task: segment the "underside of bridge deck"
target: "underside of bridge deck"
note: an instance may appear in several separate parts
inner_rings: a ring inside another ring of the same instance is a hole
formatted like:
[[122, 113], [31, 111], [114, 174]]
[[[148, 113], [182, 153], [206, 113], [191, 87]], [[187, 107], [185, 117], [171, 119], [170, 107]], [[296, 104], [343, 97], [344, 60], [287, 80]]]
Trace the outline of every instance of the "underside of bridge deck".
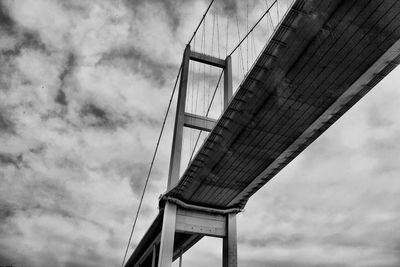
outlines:
[[351, 0], [341, 1], [297, 0], [291, 8], [244, 80], [208, 138], [175, 187], [165, 194], [192, 204], [222, 208], [244, 206], [251, 195], [272, 178], [360, 99], [398, 64], [400, 29], [400, 1], [392, 0], [377, 1]]
[[[189, 204], [213, 208], [244, 207], [249, 197], [265, 184], [316, 139], [392, 70], [400, 63], [400, 1], [394, 0], [324, 0], [296, 0], [254, 64], [203, 145], [177, 184], [165, 194], [163, 199], [174, 198]], [[139, 244], [126, 266], [134, 266], [158, 242], [163, 218], [161, 209], [159, 214]], [[202, 237], [181, 233], [176, 235], [174, 248], [176, 257], [178, 252], [189, 248]]]

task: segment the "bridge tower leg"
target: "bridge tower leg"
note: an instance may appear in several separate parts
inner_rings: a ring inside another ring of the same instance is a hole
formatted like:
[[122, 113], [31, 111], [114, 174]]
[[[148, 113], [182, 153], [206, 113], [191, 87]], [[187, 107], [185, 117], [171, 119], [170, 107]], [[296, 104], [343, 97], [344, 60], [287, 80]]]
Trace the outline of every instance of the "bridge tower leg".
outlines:
[[162, 227], [160, 247], [159, 262], [159, 267], [172, 267], [173, 254], [174, 238], [175, 233], [176, 215], [177, 208], [175, 204], [169, 203], [167, 202], [164, 209], [164, 215]]
[[[179, 177], [182, 149], [185, 108], [190, 57], [190, 45], [187, 45], [184, 52], [181, 71], [178, 96], [173, 138], [169, 171], [167, 188], [170, 189], [178, 182]], [[177, 209], [175, 204], [167, 202], [164, 209], [164, 215], [162, 227], [159, 258], [159, 267], [171, 267], [173, 256], [173, 250], [175, 230], [176, 216], [176, 211]]]
[[236, 214], [226, 214], [227, 218], [226, 219], [226, 235], [223, 239], [223, 250], [222, 254], [223, 258], [223, 267], [236, 267], [237, 265], [237, 239], [236, 218]]
[[[168, 180], [168, 190], [172, 188], [179, 180], [181, 159], [183, 140], [183, 130], [184, 126], [205, 131], [211, 131], [215, 121], [209, 118], [193, 114], [185, 113], [185, 108], [190, 59], [191, 60], [210, 65], [224, 69], [224, 109], [226, 109], [232, 94], [232, 75], [231, 58], [229, 57], [223, 60], [210, 56], [191, 51], [189, 45], [187, 45], [184, 52], [179, 87], [178, 97], [170, 162]], [[177, 219], [194, 215], [199, 216], [204, 216], [204, 220], [213, 216], [220, 219], [224, 224], [222, 232], [225, 234], [217, 234], [213, 235], [223, 237], [223, 267], [237, 267], [236, 213], [230, 213], [223, 216], [214, 214], [201, 211], [183, 209], [172, 202], [167, 201], [164, 208], [163, 220], [158, 258], [158, 267], [172, 267], [174, 248], [174, 237], [177, 230], [186, 232], [186, 229], [177, 229]], [[207, 235], [201, 229], [192, 233]], [[219, 232], [218, 226], [212, 225], [214, 223], [211, 219], [212, 228]], [[178, 211], [183, 212], [183, 214], [177, 215]], [[184, 120], [189, 117], [191, 119]]]

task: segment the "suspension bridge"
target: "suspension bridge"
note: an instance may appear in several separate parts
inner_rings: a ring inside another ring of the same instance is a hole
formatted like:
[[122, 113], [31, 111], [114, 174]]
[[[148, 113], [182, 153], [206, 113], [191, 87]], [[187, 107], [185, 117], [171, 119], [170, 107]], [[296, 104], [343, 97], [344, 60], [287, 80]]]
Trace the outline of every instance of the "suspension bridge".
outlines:
[[[178, 89], [178, 96], [167, 190], [160, 198], [158, 214], [126, 262], [125, 257], [122, 265], [127, 267], [148, 266], [168, 267], [205, 236], [221, 237], [223, 241], [222, 259], [224, 267], [237, 267], [236, 214], [242, 210], [251, 196], [255, 193], [324, 132], [400, 63], [400, 2], [395, 0], [296, 0], [291, 2], [283, 16], [279, 17], [279, 0], [270, 3], [252, 25], [248, 25], [252, 15], [247, 12], [246, 23], [246, 33], [242, 37], [237, 26], [238, 43], [229, 50], [228, 41], [225, 42], [225, 57], [221, 56], [219, 18], [213, 12], [211, 42], [206, 42], [206, 17], [214, 1], [210, 5], [185, 49], [180, 70], [175, 85]], [[190, 134], [189, 155], [186, 164], [182, 164], [184, 128], [195, 129]], [[258, 52], [255, 44], [265, 33], [266, 27], [259, 26], [265, 17], [273, 27], [270, 35], [260, 39], [265, 42]], [[226, 37], [227, 41], [229, 36], [228, 26], [239, 22], [236, 16], [236, 20], [227, 18]], [[220, 101], [219, 108], [212, 108], [212, 103], [217, 97]], [[206, 103], [201, 112], [196, 108], [199, 101]], [[203, 94], [199, 96], [201, 89], [200, 81], [203, 81]], [[217, 84], [213, 91], [210, 83]], [[232, 92], [237, 80], [237, 90]], [[218, 118], [210, 116], [214, 112]]]

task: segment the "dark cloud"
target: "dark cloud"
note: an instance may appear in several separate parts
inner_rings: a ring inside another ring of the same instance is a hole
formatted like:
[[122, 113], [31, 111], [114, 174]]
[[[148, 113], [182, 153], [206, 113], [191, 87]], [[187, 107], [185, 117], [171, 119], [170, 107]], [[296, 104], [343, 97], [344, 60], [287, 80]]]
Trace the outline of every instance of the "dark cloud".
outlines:
[[88, 18], [89, 16], [89, 6], [82, 2], [82, 3], [79, 1], [61, 1], [60, 4], [64, 9], [69, 11], [75, 15], [77, 15], [77, 14], [85, 18]]
[[29, 151], [30, 152], [34, 154], [42, 154], [46, 148], [46, 145], [44, 144], [42, 144], [36, 147], [30, 148]]
[[[39, 203], [36, 203], [36, 204], [29, 207], [29, 209], [28, 213], [30, 214], [34, 214], [37, 216], [39, 216], [47, 214], [53, 216], [59, 216], [66, 219], [71, 219], [75, 218], [75, 217], [71, 211], [60, 207], [57, 207], [57, 205], [54, 205], [50, 207], [47, 207]], [[58, 199], [53, 199], [56, 200], [60, 200]]]
[[[0, 205], [0, 235], [8, 234], [16, 235], [14, 236], [20, 235], [20, 231], [15, 223], [15, 216], [17, 215], [18, 211], [17, 207], [11, 203], [8, 203], [7, 200], [2, 199], [0, 195], [0, 200], [1, 200]], [[1, 243], [0, 245], [0, 259], [1, 257]], [[0, 267], [1, 265], [1, 260], [0, 262]]]
[[179, 5], [181, 5], [182, 4], [178, 1], [174, 0], [169, 0], [165, 1], [161, 1], [161, 5], [162, 3], [164, 7], [167, 14], [168, 21], [167, 22], [170, 26], [173, 32], [176, 32], [181, 21], [181, 20], [178, 10], [179, 12]]
[[57, 94], [54, 100], [57, 103], [63, 106], [67, 106], [68, 102], [65, 91], [66, 87], [69, 78], [72, 77], [74, 70], [77, 64], [77, 59], [74, 53], [70, 52], [67, 58], [67, 60], [63, 70], [60, 74], [59, 76], [60, 84]]
[[8, 11], [2, 2], [0, 0], [0, 33], [6, 32], [7, 33], [12, 33], [14, 29], [15, 25], [15, 24], [11, 17], [9, 16]]
[[0, 113], [0, 135], [6, 133], [11, 134], [15, 134], [15, 126], [14, 122], [13, 122], [8, 118], [5, 115], [1, 110]]
[[38, 33], [21, 27], [17, 25], [9, 14], [8, 10], [5, 6], [3, 2], [0, 1], [0, 31], [1, 35], [5, 34], [16, 37], [18, 41], [14, 49], [6, 51], [2, 51], [2, 53], [10, 55], [14, 55], [19, 53], [22, 47], [26, 47], [28, 48], [40, 50], [45, 50], [46, 48], [45, 44], [42, 42]]
[[14, 58], [20, 53], [19, 49], [15, 48], [0, 50], [0, 90], [6, 91], [10, 89], [11, 81], [10, 81], [12, 76], [15, 71]]
[[0, 165], [12, 165], [17, 168], [20, 168], [20, 166], [23, 160], [22, 154], [18, 155], [19, 156], [15, 156], [8, 154], [0, 153]]
[[70, 172], [76, 171], [79, 172], [83, 172], [83, 165], [81, 161], [71, 156], [66, 155], [61, 157], [55, 161], [55, 166], [60, 169], [64, 169], [69, 171]]
[[[165, 11], [167, 15], [167, 19], [166, 23], [170, 26], [172, 31], [175, 33], [181, 21], [181, 18], [179, 13], [181, 2], [174, 0], [149, 0], [146, 2], [153, 4], [158, 4], [162, 6], [162, 7]], [[143, 15], [139, 13], [137, 9], [143, 2], [142, 0], [125, 0], [126, 6], [130, 8], [135, 14], [136, 15]]]
[[46, 46], [42, 40], [41, 40], [40, 36], [37, 32], [31, 31], [27, 31], [25, 30], [22, 36], [22, 38], [19, 44], [18, 43], [19, 48], [29, 48], [35, 50], [47, 51], [46, 50]]
[[56, 102], [61, 105], [66, 106], [67, 106], [68, 103], [67, 102], [66, 95], [64, 91], [60, 88], [58, 91], [57, 96], [56, 94], [55, 102]]
[[74, 74], [74, 71], [77, 65], [77, 59], [76, 55], [72, 52], [69, 52], [67, 59], [65, 63], [63, 71], [59, 74], [60, 85], [57, 92], [56, 96], [54, 99], [54, 101], [62, 106], [66, 107], [68, 105], [68, 101], [66, 91], [68, 88], [68, 86], [72, 84], [70, 78], [72, 78]]
[[76, 57], [74, 53], [70, 52], [67, 59], [64, 69], [61, 73], [60, 72], [59, 78], [62, 83], [61, 88], [63, 85], [63, 84], [68, 76], [72, 74], [75, 66], [76, 64]]
[[[90, 219], [81, 214], [77, 211], [70, 207], [74, 204], [71, 196], [65, 189], [59, 186], [51, 185], [47, 183], [43, 184], [47, 191], [39, 191], [39, 197], [35, 198], [25, 206], [18, 209], [17, 207], [13, 207], [12, 211], [14, 212], [11, 216], [18, 212], [28, 217], [33, 216], [41, 216], [46, 215], [54, 217], [60, 217], [66, 220], [76, 223], [83, 222], [91, 224], [102, 231], [109, 232], [109, 227], [108, 227], [101, 223], [92, 219]], [[49, 199], [49, 198], [53, 201], [50, 203], [46, 202], [40, 203], [44, 199]], [[49, 188], [54, 188], [57, 187], [57, 193], [49, 191]], [[83, 205], [85, 203], [80, 203]], [[39, 198], [42, 197], [43, 199]]]
[[[3, 8], [0, 2], [0, 36], [7, 36], [15, 41], [13, 47], [7, 48], [0, 50], [0, 89], [5, 91], [10, 89], [11, 81], [10, 81], [16, 71], [14, 60], [17, 56], [21, 54], [22, 49], [40, 50], [47, 53], [46, 46], [41, 39], [39, 34], [37, 32], [33, 31], [20, 27], [12, 22], [11, 18], [6, 15], [4, 7]], [[29, 84], [29, 81], [25, 81], [24, 80], [25, 84]]]
[[227, 0], [223, 1], [217, 1], [216, 3], [219, 9], [222, 10], [223, 10], [224, 14], [225, 14], [228, 16], [236, 15], [238, 12], [238, 3], [239, 2], [230, 0]]
[[120, 115], [114, 114], [99, 106], [93, 103], [88, 103], [81, 108], [80, 115], [84, 124], [87, 126], [107, 130], [115, 130], [120, 127], [125, 127], [129, 123], [131, 119], [130, 119], [129, 115]]
[[31, 31], [24, 30], [21, 34], [17, 34], [13, 36], [17, 41], [14, 47], [10, 49], [3, 50], [1, 51], [1, 55], [5, 57], [4, 59], [9, 60], [13, 57], [14, 57], [20, 54], [22, 49], [26, 48], [34, 50], [46, 51], [46, 46], [42, 41], [39, 34], [35, 32]]
[[93, 104], [88, 104], [83, 107], [81, 113], [83, 116], [87, 116], [92, 115], [101, 121], [107, 121], [108, 119], [108, 115], [107, 117], [106, 111], [97, 106]]
[[171, 66], [167, 65], [157, 62], [136, 50], [135, 48], [131, 47], [127, 48], [117, 48], [110, 51], [104, 54], [98, 62], [99, 65], [103, 64], [107, 64], [112, 65], [117, 68], [127, 69], [125, 68], [128, 67], [135, 72], [143, 75], [151, 81], [155, 81], [161, 86], [165, 84], [166, 80], [164, 76], [166, 71], [172, 67], [174, 68], [177, 66]]
[[2, 222], [2, 224], [6, 221], [13, 217], [14, 216], [16, 211], [15, 211], [14, 207], [11, 206], [5, 203], [0, 203], [0, 222]]
[[11, 83], [10, 78], [15, 71], [13, 62], [10, 60], [5, 60], [4, 58], [5, 56], [4, 55], [0, 53], [0, 90], [3, 91], [8, 91], [10, 88]]
[[[16, 205], [7, 204], [4, 198], [0, 204], [0, 226], [5, 225], [1, 223], [10, 219], [17, 214], [23, 217], [33, 217], [50, 216], [54, 218], [59, 217], [66, 221], [73, 223], [80, 223], [82, 222], [91, 224], [102, 231], [109, 232], [109, 227], [95, 220], [86, 217], [73, 207], [74, 203], [72, 196], [69, 191], [67, 191], [62, 182], [55, 180], [49, 180], [38, 183], [26, 184], [25, 186], [29, 188], [29, 190], [35, 193], [31, 196], [20, 200], [20, 202]], [[58, 238], [61, 243], [63, 238], [55, 233], [46, 232], [45, 235], [51, 236], [51, 239], [57, 241]], [[85, 202], [81, 200], [80, 203], [80, 208], [85, 207]]]
[[[258, 1], [251, 1], [229, 0], [223, 0], [221, 1], [214, 1], [216, 2], [212, 5], [215, 5], [219, 13], [224, 15], [236, 19], [236, 16], [238, 16], [238, 19], [246, 14], [247, 14], [247, 10], [248, 8], [249, 12], [255, 8], [255, 7], [259, 7], [260, 2]], [[274, 2], [272, 1], [265, 1], [265, 0], [261, 2], [268, 2], [268, 7], [272, 3]], [[267, 9], [267, 4], [265, 4], [265, 9]], [[283, 0], [278, 1], [283, 3]]]

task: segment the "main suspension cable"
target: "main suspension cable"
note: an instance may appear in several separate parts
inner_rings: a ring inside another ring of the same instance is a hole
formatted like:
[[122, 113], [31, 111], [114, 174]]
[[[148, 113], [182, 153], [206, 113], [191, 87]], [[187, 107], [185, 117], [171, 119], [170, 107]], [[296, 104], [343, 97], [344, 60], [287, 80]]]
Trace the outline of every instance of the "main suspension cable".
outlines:
[[164, 118], [158, 139], [156, 145], [155, 149], [150, 166], [145, 183], [142, 194], [140, 199], [138, 208], [135, 217], [130, 234], [128, 241], [127, 247], [126, 248], [121, 266], [122, 267], [124, 267], [125, 262], [127, 254], [132, 238], [133, 234], [137, 221], [143, 201], [145, 193], [148, 183], [152, 170], [160, 142], [165, 126], [165, 125], [171, 105], [176, 89], [177, 84], [182, 70], [182, 65], [181, 63], [175, 82], [171, 96], [168, 105]]

